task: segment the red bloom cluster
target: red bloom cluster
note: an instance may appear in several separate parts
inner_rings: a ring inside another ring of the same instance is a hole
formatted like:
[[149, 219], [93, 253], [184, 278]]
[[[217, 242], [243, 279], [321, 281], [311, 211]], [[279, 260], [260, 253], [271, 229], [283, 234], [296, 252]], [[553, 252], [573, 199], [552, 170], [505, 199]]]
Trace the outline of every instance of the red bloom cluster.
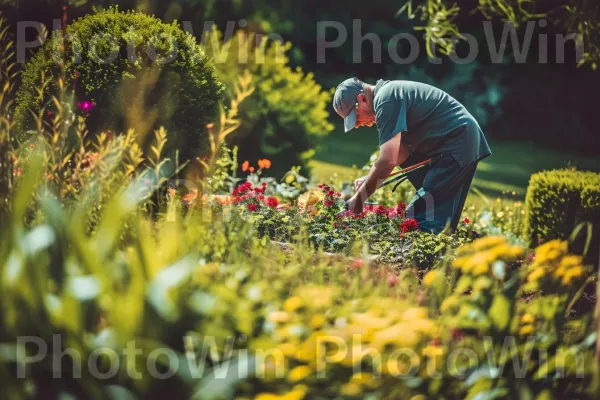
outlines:
[[403, 218], [406, 207], [406, 204], [401, 202], [395, 207], [387, 208], [381, 205], [368, 205], [364, 207], [363, 211], [359, 214], [354, 214], [353, 212], [349, 211], [339, 214], [340, 218], [346, 217], [350, 217], [354, 219], [358, 219], [363, 218], [370, 213], [378, 215], [387, 216], [388, 219], [392, 219], [398, 217]]
[[408, 233], [406, 232], [416, 231], [418, 228], [418, 223], [416, 219], [409, 218], [404, 220], [400, 226], [402, 233]]
[[[251, 182], [244, 182], [235, 188], [232, 193], [233, 197], [232, 203], [237, 204], [246, 200], [254, 198], [259, 202], [262, 202], [270, 208], [277, 208], [279, 204], [278, 198], [272, 197], [265, 197], [264, 194], [266, 190], [267, 183], [263, 181], [260, 187], [253, 187]], [[258, 205], [255, 201], [254, 203], [249, 203], [245, 206], [249, 211], [254, 212], [258, 210]]]
[[341, 193], [339, 192], [335, 192], [329, 185], [321, 184], [317, 186], [325, 195], [326, 196], [323, 202], [324, 207], [327, 208], [334, 206], [336, 197], [341, 197]]
[[240, 196], [251, 190], [252, 186], [252, 183], [250, 182], [245, 182], [238, 186], [233, 190], [233, 196]]

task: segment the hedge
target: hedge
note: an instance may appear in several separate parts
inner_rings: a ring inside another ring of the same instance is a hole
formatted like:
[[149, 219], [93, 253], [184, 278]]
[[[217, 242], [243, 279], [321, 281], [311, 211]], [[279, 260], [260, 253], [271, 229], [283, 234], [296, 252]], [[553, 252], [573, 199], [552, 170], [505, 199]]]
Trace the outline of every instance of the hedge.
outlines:
[[[164, 126], [168, 132], [167, 153], [179, 149], [183, 158], [194, 158], [204, 151], [207, 141], [206, 124], [215, 120], [224, 88], [215, 75], [214, 66], [192, 35], [179, 28], [176, 22], [167, 24], [155, 17], [134, 11], [120, 12], [116, 6], [81, 18], [68, 26], [69, 39], [63, 56], [68, 93], [75, 89], [74, 105], [83, 100], [88, 100], [97, 103], [88, 116], [88, 127], [91, 133], [109, 129], [122, 133], [131, 127], [143, 132]], [[39, 109], [38, 90], [43, 72], [51, 87], [43, 102], [49, 101], [49, 96], [56, 93], [60, 65], [55, 58], [63, 35], [55, 31], [52, 36], [28, 63], [22, 75], [23, 81], [17, 96], [16, 122], [21, 134], [35, 127], [30, 111]], [[104, 63], [97, 62], [97, 58], [111, 60], [108, 56], [113, 49], [118, 51], [114, 60]], [[109, 35], [116, 40], [112, 44]]]
[[583, 222], [590, 222], [593, 227], [593, 238], [590, 253], [595, 260], [597, 260], [598, 250], [600, 215], [600, 173], [570, 169], [560, 169], [558, 170], [544, 171], [532, 175], [529, 184], [526, 197], [526, 211], [525, 232], [526, 238], [532, 246], [554, 239], [565, 239], [569, 237], [577, 226]]

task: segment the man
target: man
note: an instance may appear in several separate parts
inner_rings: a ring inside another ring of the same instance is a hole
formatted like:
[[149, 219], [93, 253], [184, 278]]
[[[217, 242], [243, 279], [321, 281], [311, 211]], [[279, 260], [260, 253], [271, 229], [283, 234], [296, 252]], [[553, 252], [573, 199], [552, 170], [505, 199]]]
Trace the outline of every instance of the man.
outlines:
[[365, 201], [388, 176], [397, 165], [407, 167], [432, 157], [432, 163], [427, 167], [410, 174], [409, 179], [417, 191], [407, 207], [406, 216], [417, 219], [421, 230], [438, 234], [448, 226], [453, 230], [457, 227], [478, 162], [492, 153], [478, 123], [462, 104], [440, 89], [422, 83], [398, 80], [392, 81], [378, 80], [375, 86], [364, 83], [356, 78], [349, 78], [337, 86], [333, 101], [334, 110], [344, 119], [345, 131], [364, 126], [370, 127], [376, 124], [379, 134], [380, 153], [368, 175], [355, 181], [356, 194], [347, 202], [348, 209], [357, 214], [363, 210]]

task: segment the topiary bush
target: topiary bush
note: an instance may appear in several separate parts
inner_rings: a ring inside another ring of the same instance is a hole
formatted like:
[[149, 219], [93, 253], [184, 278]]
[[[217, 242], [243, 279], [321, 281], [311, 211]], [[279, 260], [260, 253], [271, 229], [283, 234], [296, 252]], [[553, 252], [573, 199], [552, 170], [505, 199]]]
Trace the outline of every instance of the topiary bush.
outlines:
[[590, 222], [593, 227], [593, 245], [588, 252], [596, 259], [598, 252], [599, 226], [600, 220], [600, 174], [586, 171], [579, 171], [572, 169], [561, 169], [541, 172], [532, 175], [529, 184], [526, 196], [525, 233], [526, 238], [532, 246], [554, 239], [565, 239], [569, 237], [579, 223]]
[[[57, 89], [59, 78], [64, 75], [65, 87], [73, 89], [72, 107], [76, 112], [78, 102], [82, 112], [87, 115], [87, 125], [91, 132], [109, 129], [119, 132], [135, 128], [139, 137], [151, 139], [150, 131], [164, 125], [169, 133], [167, 154], [179, 148], [182, 158], [193, 158], [206, 148], [206, 125], [216, 117], [223, 87], [215, 77], [214, 67], [194, 37], [180, 29], [176, 23], [167, 24], [152, 16], [133, 11], [121, 12], [115, 7], [78, 19], [69, 26], [67, 40], [63, 41], [61, 32], [57, 31], [31, 59], [24, 70], [22, 84], [17, 95], [16, 123], [21, 132], [34, 128], [35, 122], [29, 110], [37, 110], [47, 102]], [[38, 91], [43, 75], [49, 86], [41, 99]], [[91, 107], [80, 106], [85, 100]]]
[[293, 166], [303, 166], [302, 173], [307, 174], [306, 162], [314, 153], [317, 138], [327, 135], [334, 128], [328, 120], [329, 114], [327, 110], [331, 97], [331, 93], [323, 90], [315, 81], [312, 73], [305, 74], [301, 68], [294, 69], [288, 65], [289, 60], [285, 53], [292, 47], [289, 43], [283, 44], [243, 32], [237, 32], [231, 39], [223, 44], [221, 32], [215, 29], [206, 35], [208, 39], [204, 43], [206, 53], [213, 57], [219, 80], [226, 85], [226, 98], [232, 98], [234, 94], [234, 84], [245, 69], [252, 73], [255, 91], [240, 107], [241, 126], [227, 138], [229, 146], [239, 145], [239, 160], [250, 160], [266, 158], [272, 161], [271, 173], [280, 178]]

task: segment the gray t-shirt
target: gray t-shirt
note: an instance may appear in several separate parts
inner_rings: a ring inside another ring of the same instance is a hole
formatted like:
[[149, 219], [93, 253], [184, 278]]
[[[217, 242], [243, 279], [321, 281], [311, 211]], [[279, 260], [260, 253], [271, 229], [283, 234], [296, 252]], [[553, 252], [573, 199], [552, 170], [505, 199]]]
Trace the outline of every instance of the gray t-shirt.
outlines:
[[491, 154], [487, 141], [478, 123], [465, 107], [447, 93], [433, 86], [417, 82], [400, 80], [389, 81], [379, 80], [376, 85], [374, 96], [374, 107], [377, 128], [379, 132], [379, 145], [383, 144], [398, 134], [403, 132], [401, 141], [413, 151], [421, 155], [425, 158], [434, 157], [442, 153], [451, 153], [461, 167], [469, 163], [483, 159]]

